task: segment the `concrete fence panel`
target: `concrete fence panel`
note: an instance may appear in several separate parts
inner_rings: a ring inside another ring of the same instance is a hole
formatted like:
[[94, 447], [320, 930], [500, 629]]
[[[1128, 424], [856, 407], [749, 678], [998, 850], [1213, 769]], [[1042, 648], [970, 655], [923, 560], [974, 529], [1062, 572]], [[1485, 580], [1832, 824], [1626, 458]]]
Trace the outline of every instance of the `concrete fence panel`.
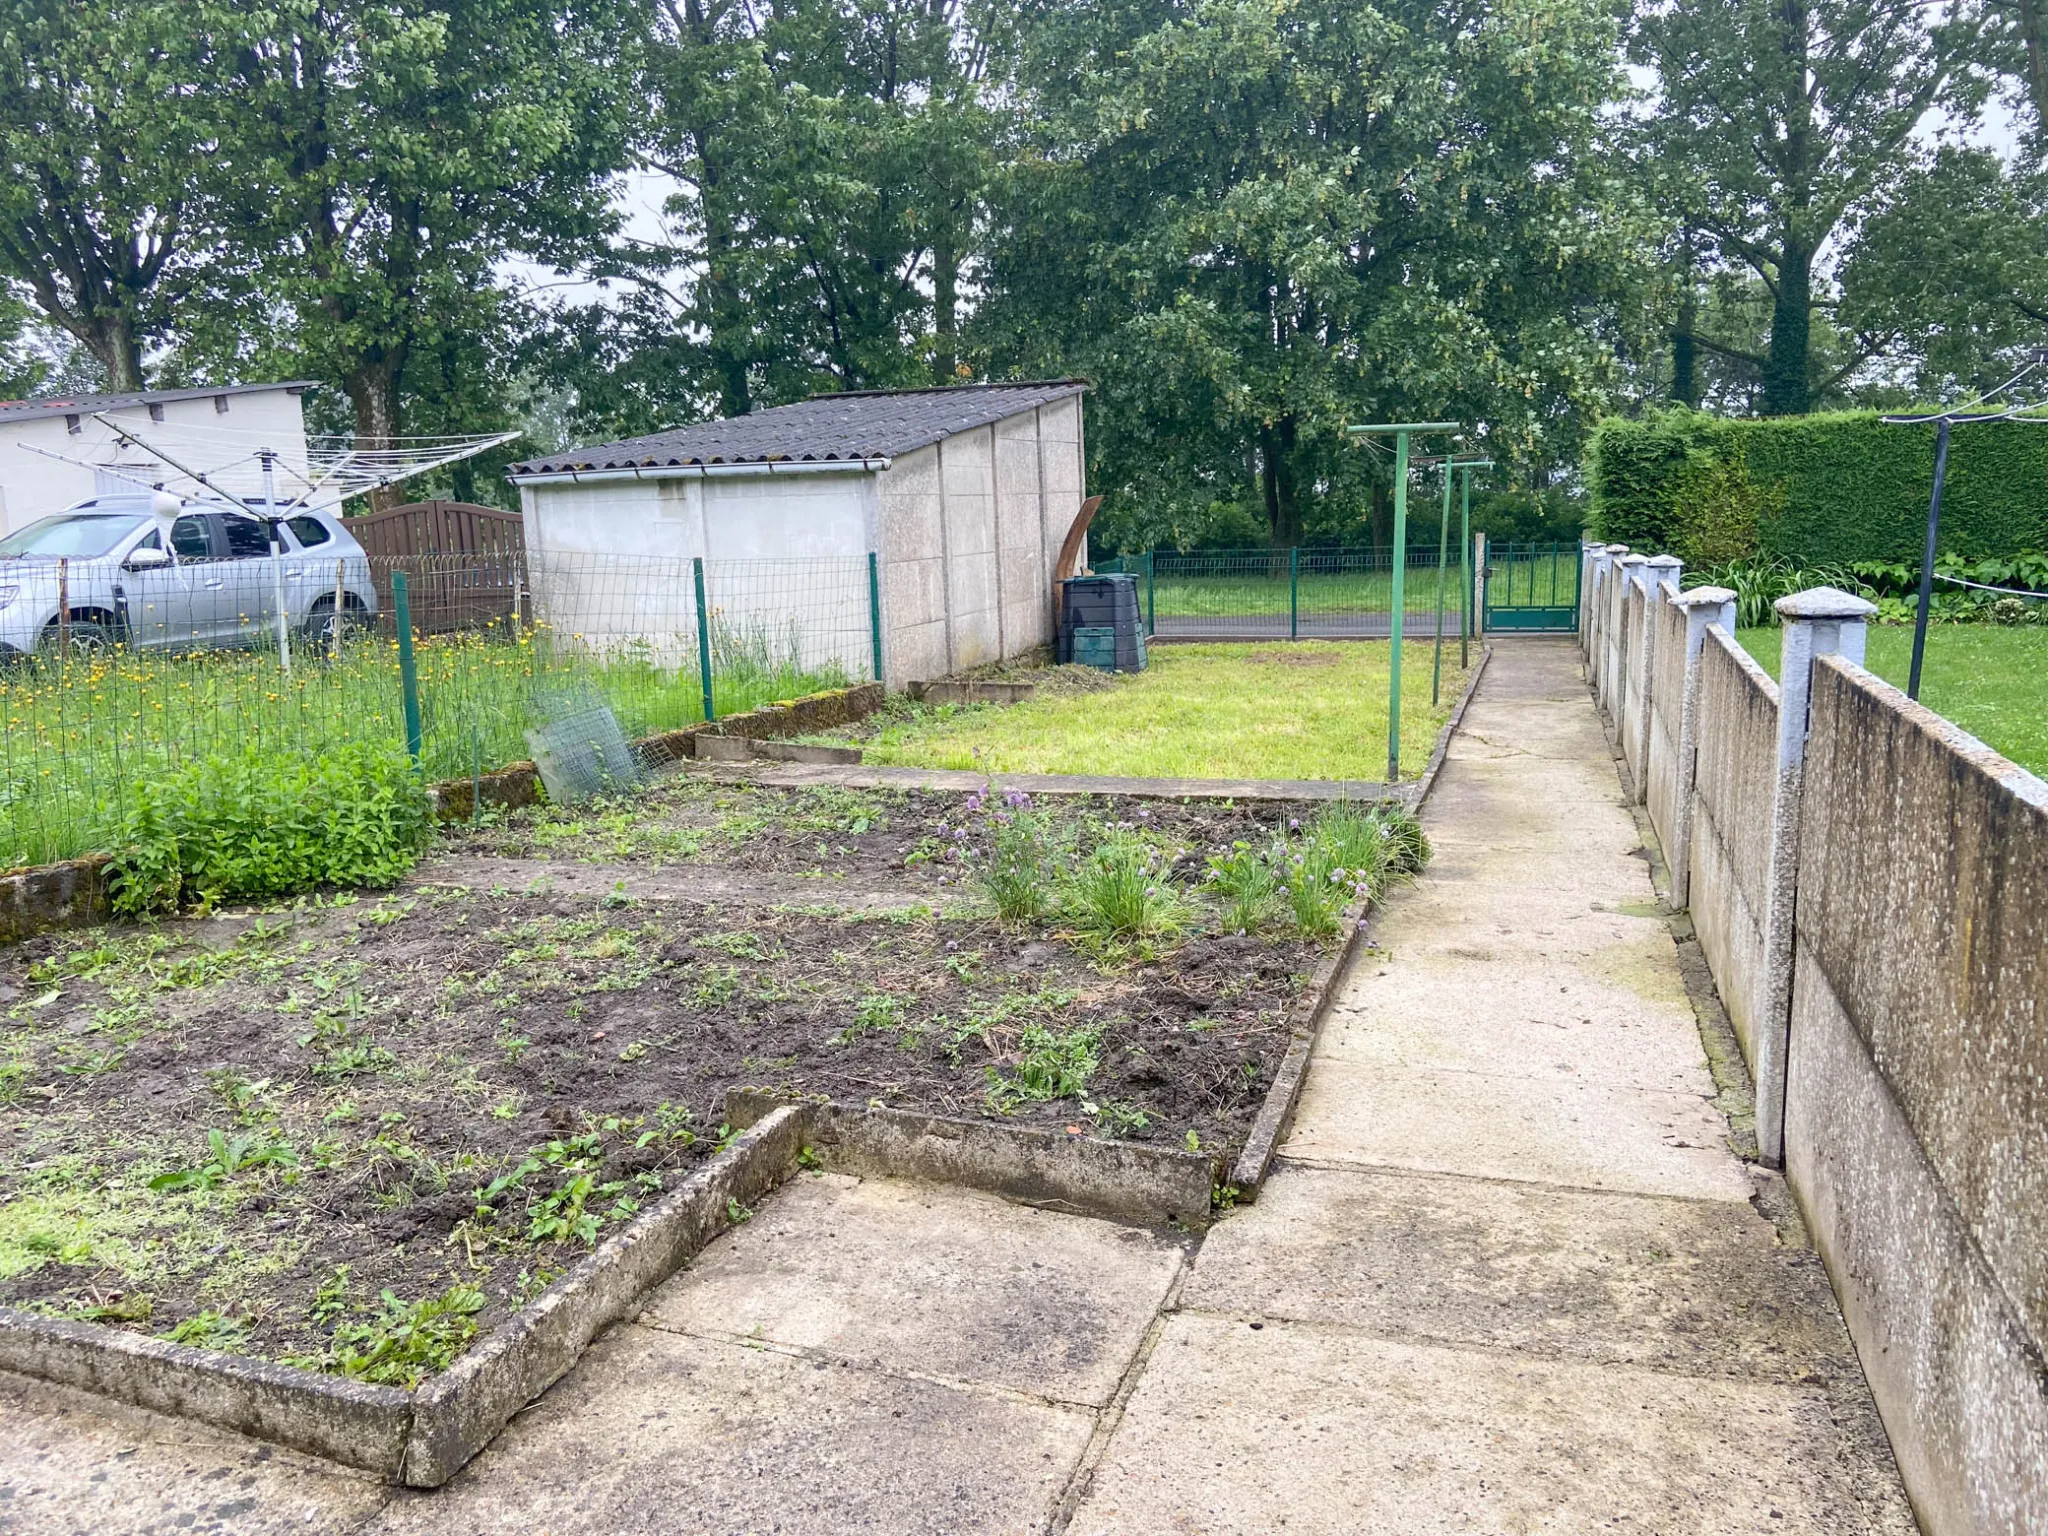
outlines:
[[1689, 855], [1689, 904], [1699, 941], [1746, 1057], [1754, 1061], [1759, 990], [1764, 979], [1764, 928], [1767, 906], [1772, 810], [1775, 793], [1779, 696], [1776, 684], [1724, 629], [1716, 624], [1708, 628], [1699, 659], [1696, 759]]
[[2048, 787], [1853, 664], [1827, 657], [1813, 667], [1798, 893], [1785, 1132], [1787, 1172], [1835, 1283], [1922, 1522], [1932, 1533], [2048, 1530], [2048, 987]]
[[1659, 600], [1652, 609], [1651, 674], [1647, 700], [1647, 748], [1643, 778], [1646, 805], [1661, 842], [1668, 854], [1676, 845], [1677, 808], [1682, 790], [1681, 775], [1689, 777], [1690, 765], [1679, 764], [1681, 721], [1686, 679], [1686, 612], [1668, 601]]

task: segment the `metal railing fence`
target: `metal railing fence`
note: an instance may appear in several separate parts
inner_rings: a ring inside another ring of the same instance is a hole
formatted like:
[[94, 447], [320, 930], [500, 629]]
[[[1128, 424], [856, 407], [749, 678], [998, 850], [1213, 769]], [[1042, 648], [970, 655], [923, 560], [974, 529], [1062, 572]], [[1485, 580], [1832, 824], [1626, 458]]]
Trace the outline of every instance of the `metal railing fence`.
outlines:
[[[1149, 633], [1157, 637], [1191, 639], [1388, 638], [1392, 625], [1394, 556], [1391, 550], [1289, 548], [1190, 552], [1157, 551], [1099, 561], [1097, 571], [1134, 574]], [[1410, 548], [1404, 564], [1403, 628], [1411, 640], [1435, 635], [1440, 604], [1445, 634], [1456, 637], [1465, 608], [1465, 582], [1455, 543], [1440, 566], [1437, 549]]]

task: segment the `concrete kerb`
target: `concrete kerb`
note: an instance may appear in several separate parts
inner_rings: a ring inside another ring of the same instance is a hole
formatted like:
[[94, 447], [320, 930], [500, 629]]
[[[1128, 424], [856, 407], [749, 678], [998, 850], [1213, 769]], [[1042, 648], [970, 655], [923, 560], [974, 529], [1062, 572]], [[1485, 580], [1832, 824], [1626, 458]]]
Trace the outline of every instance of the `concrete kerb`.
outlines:
[[804, 1139], [806, 1113], [790, 1106], [761, 1118], [744, 1135], [557, 1280], [537, 1301], [498, 1326], [450, 1368], [413, 1391], [368, 1385], [283, 1365], [10, 1308], [0, 1308], [0, 1368], [272, 1442], [415, 1487], [437, 1487], [484, 1447], [508, 1420], [572, 1367], [586, 1346], [605, 1328], [635, 1312], [644, 1297], [729, 1225], [728, 1200], [744, 1204], [771, 1189], [793, 1170]]
[[725, 1116], [731, 1125], [748, 1125], [779, 1107], [800, 1104], [808, 1117], [807, 1143], [827, 1169], [859, 1176], [888, 1177], [963, 1186], [1032, 1206], [1146, 1226], [1202, 1227], [1208, 1223], [1217, 1169], [1216, 1159], [1208, 1154], [986, 1120], [802, 1098], [762, 1087], [729, 1092]]

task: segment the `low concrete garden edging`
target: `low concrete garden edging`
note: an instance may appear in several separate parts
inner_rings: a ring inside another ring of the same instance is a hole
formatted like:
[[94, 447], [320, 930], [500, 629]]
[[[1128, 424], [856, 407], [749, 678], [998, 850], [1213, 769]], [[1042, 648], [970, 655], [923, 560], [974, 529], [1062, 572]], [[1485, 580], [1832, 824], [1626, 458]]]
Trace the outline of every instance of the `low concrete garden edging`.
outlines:
[[45, 866], [29, 867], [0, 876], [0, 944], [16, 943], [34, 934], [55, 929], [89, 926], [106, 920], [109, 912], [104, 872], [110, 856], [99, 854]]
[[785, 1105], [762, 1115], [728, 1148], [594, 1249], [532, 1304], [501, 1323], [449, 1368], [413, 1390], [363, 1384], [302, 1369], [0, 1306], [0, 1367], [290, 1447], [416, 1487], [438, 1487], [485, 1446], [514, 1414], [567, 1372], [599, 1332], [636, 1312], [644, 1297], [730, 1225], [729, 1202], [749, 1203], [782, 1182], [795, 1167], [807, 1124], [804, 1109]]
[[[1217, 1160], [1208, 1154], [969, 1118], [801, 1099], [809, 1118], [808, 1143], [829, 1168], [858, 1175], [897, 1177], [962, 1186], [1000, 1195], [1025, 1204], [1146, 1225], [1204, 1226], [1209, 1219]], [[771, 1091], [739, 1089], [727, 1095], [727, 1122], [746, 1125], [794, 1101]]]

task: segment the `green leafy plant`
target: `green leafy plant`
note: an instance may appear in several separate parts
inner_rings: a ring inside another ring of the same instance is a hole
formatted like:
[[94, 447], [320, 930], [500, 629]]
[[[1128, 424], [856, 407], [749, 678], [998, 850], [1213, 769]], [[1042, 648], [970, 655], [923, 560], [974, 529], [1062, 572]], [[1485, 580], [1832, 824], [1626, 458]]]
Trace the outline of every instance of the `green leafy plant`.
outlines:
[[904, 1003], [901, 997], [885, 993], [868, 993], [857, 1001], [854, 1021], [834, 1037], [837, 1043], [845, 1044], [877, 1030], [902, 1031], [904, 1016]]
[[137, 783], [122, 817], [108, 874], [113, 909], [126, 917], [176, 905], [189, 897], [213, 904], [228, 899], [280, 895], [324, 885], [391, 885], [411, 869], [430, 830], [429, 807], [418, 775], [403, 751], [348, 743], [317, 754], [283, 754], [267, 743], [213, 753]]
[[320, 1367], [366, 1383], [413, 1388], [428, 1375], [446, 1369], [466, 1349], [479, 1330], [478, 1316], [488, 1305], [484, 1292], [472, 1286], [457, 1283], [439, 1295], [403, 1303], [389, 1288], [381, 1292], [379, 1315], [362, 1322], [336, 1327], [329, 1354], [319, 1360]]
[[1049, 833], [1041, 816], [1032, 810], [1028, 794], [1010, 789], [992, 804], [993, 790], [985, 787], [964, 800], [961, 824], [941, 828], [948, 838], [947, 855], [956, 871], [940, 876], [942, 885], [958, 878], [971, 878], [992, 902], [1001, 921], [1035, 922], [1055, 907], [1055, 889]]
[[1277, 906], [1280, 883], [1264, 850], [1256, 849], [1243, 840], [1237, 840], [1228, 853], [1209, 856], [1207, 882], [1224, 899], [1223, 922], [1227, 930], [1248, 934], [1262, 927]]
[[1171, 861], [1153, 841], [1127, 830], [1113, 829], [1074, 868], [1067, 882], [1065, 911], [1083, 935], [1102, 943], [1115, 944], [1171, 935], [1182, 930], [1186, 916], [1185, 900], [1171, 882]]
[[159, 1175], [149, 1181], [149, 1188], [156, 1192], [209, 1191], [240, 1173], [263, 1167], [296, 1167], [299, 1160], [296, 1151], [287, 1144], [267, 1142], [253, 1131], [230, 1138], [218, 1129], [207, 1132], [207, 1159], [196, 1166]]
[[239, 1340], [247, 1331], [248, 1319], [229, 1316], [213, 1310], [206, 1310], [180, 1321], [163, 1336], [171, 1342], [213, 1348], [227, 1347]]
[[987, 1068], [987, 1102], [1000, 1113], [1010, 1113], [1024, 1103], [1043, 1102], [1080, 1095], [1099, 1066], [1101, 1031], [1099, 1026], [1059, 1031], [1034, 1023], [1021, 1030], [1017, 1060], [1008, 1072], [994, 1066]]

